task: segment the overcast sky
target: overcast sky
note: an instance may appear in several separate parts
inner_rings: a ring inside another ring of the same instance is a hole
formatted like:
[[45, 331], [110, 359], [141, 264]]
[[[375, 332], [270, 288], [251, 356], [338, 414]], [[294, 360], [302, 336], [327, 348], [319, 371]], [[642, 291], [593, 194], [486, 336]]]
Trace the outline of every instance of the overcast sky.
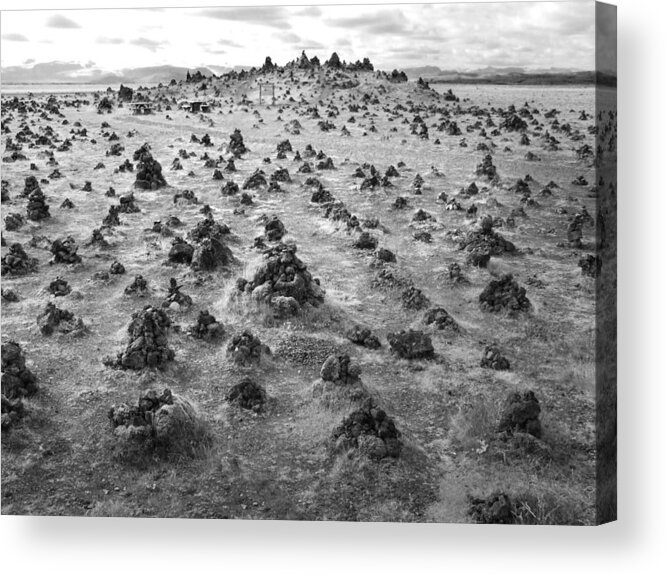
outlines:
[[206, 66], [261, 65], [268, 54], [281, 66], [305, 50], [309, 56], [317, 55], [323, 62], [335, 49], [343, 60], [356, 60], [368, 56], [379, 70], [435, 64], [443, 69], [464, 69], [491, 66], [519, 66], [531, 68], [566, 67], [589, 70], [594, 68], [594, 2], [541, 2], [462, 4], [386, 5], [286, 7], [275, 6], [231, 8], [33, 11], [3, 11], [0, 19], [2, 67], [55, 61], [74, 62], [109, 71], [125, 68], [166, 64], [189, 67]]

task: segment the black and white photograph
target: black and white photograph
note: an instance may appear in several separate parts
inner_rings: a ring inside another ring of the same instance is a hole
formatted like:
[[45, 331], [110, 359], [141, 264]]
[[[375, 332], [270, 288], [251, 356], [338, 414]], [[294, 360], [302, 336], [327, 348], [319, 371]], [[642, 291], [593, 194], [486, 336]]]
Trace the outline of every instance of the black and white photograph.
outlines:
[[554, 2], [120, 8], [21, 10], [18, 5], [1, 12], [2, 332], [1, 515], [319, 522], [595, 526], [617, 520], [617, 10], [610, 3]]

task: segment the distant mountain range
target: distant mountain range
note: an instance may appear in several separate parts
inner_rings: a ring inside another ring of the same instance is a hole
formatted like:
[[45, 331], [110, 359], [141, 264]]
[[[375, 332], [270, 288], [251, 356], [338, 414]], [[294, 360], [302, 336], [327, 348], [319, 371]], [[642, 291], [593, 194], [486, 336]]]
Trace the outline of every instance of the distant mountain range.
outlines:
[[[234, 70], [250, 69], [250, 66], [241, 66], [227, 67], [212, 65], [196, 68], [177, 67], [168, 65], [122, 69], [114, 71], [102, 70], [94, 66], [71, 62], [54, 61], [26, 66], [18, 66], [4, 67], [0, 69], [0, 80], [3, 84], [90, 83], [106, 85], [131, 84], [146, 84], [169, 83], [173, 78], [177, 81], [185, 80], [188, 71], [193, 74], [199, 71], [205, 76], [218, 75]], [[591, 83], [601, 78], [602, 83], [612, 84], [615, 80], [615, 74], [598, 74], [566, 68], [528, 69], [520, 67], [488, 67], [472, 70], [452, 70], [442, 69], [436, 66], [424, 66], [403, 69], [411, 81], [420, 77], [433, 83], [486, 83], [519, 84], [523, 83], [552, 84]]]
[[0, 79], [3, 84], [48, 83], [64, 83], [127, 84], [143, 84], [168, 83], [172, 78], [177, 81], [185, 80], [188, 71], [192, 74], [199, 70], [204, 76], [219, 75], [234, 69], [241, 69], [245, 67], [232, 68], [216, 66], [210, 66], [195, 68], [177, 67], [168, 65], [134, 68], [127, 68], [112, 72], [91, 66], [86, 66], [78, 63], [62, 62], [38, 63], [32, 66], [20, 66], [4, 67], [0, 69]]

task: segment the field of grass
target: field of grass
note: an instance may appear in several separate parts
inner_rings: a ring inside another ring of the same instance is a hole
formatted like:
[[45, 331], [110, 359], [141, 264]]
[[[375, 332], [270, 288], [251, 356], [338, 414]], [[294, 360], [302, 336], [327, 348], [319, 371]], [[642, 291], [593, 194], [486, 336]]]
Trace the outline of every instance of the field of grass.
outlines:
[[[510, 87], [470, 88], [458, 105], [411, 84], [393, 84], [372, 74], [358, 74], [358, 87], [335, 89], [323, 71], [286, 73], [260, 78], [276, 84], [276, 104], [258, 104], [258, 78], [209, 81], [204, 92], [195, 84], [158, 88], [146, 93], [163, 109], [147, 116], [133, 116], [127, 106], [99, 115], [92, 95], [57, 97], [64, 120], [40, 109], [22, 113], [3, 104], [3, 150], [25, 123], [37, 135], [49, 125], [60, 140], [71, 138], [71, 151], [54, 153], [63, 177], [42, 185], [52, 218], [25, 224], [17, 231], [2, 231], [7, 246], [19, 241], [40, 264], [34, 274], [2, 277], [2, 287], [16, 290], [20, 301], [2, 304], [2, 342], [12, 339], [21, 345], [41, 389], [25, 401], [26, 416], [2, 436], [2, 514], [199, 518], [470, 522], [469, 498], [508, 493], [514, 502], [516, 523], [594, 524], [596, 503], [596, 281], [581, 274], [579, 257], [597, 251], [594, 224], [583, 227], [583, 249], [566, 248], [569, 219], [585, 207], [594, 216], [598, 206], [590, 187], [598, 180], [592, 161], [578, 159], [575, 149], [596, 145], [594, 88], [537, 88], [527, 104], [538, 121], [527, 129], [531, 145], [519, 145], [520, 133], [501, 130], [500, 136], [480, 136], [479, 126], [466, 131], [487, 114], [497, 126], [503, 119], [494, 97], [511, 100]], [[330, 435], [351, 408], [343, 402], [323, 403], [314, 393], [322, 360], [316, 350], [347, 352], [362, 367], [361, 380], [402, 433], [403, 450], [398, 458], [375, 461], [354, 452], [333, 453]], [[298, 245], [298, 255], [325, 291], [324, 304], [290, 320], [275, 320], [267, 309], [233, 296], [236, 277], [250, 278], [264, 258], [252, 241], [264, 232], [259, 218], [275, 213], [288, 229], [283, 241]], [[132, 448], [114, 436], [106, 413], [113, 404], [133, 403], [145, 389], [167, 389], [191, 399], [206, 425], [206, 440], [187, 452], [158, 453]], [[370, 231], [398, 257], [393, 270], [412, 279], [434, 305], [444, 307], [460, 325], [460, 332], [436, 331], [423, 325], [424, 311], [407, 310], [400, 303], [400, 291], [372, 287], [378, 268], [372, 254], [351, 246], [357, 234], [325, 218], [322, 208], [310, 202], [311, 189], [303, 186], [308, 175], [316, 177], [360, 219], [379, 218], [381, 227]], [[130, 315], [147, 304], [160, 306], [172, 276], [195, 303], [190, 309], [167, 312], [184, 329], [169, 331], [169, 345], [177, 352], [165, 369], [138, 372], [108, 369], [102, 359], [123, 350]], [[228, 243], [237, 262], [207, 274], [165, 263], [172, 239], [151, 231], [154, 222], [176, 215], [185, 225], [174, 232], [183, 235], [204, 217], [200, 207], [209, 204], [214, 218], [232, 229]], [[486, 269], [465, 265], [465, 253], [457, 249], [459, 235], [476, 228], [482, 215], [506, 219], [520, 205], [520, 196], [509, 188], [529, 173], [536, 206], [525, 206], [526, 216], [496, 230], [518, 247], [519, 254], [492, 258]], [[541, 406], [542, 439], [522, 442], [498, 436], [496, 429], [504, 399], [510, 391], [534, 390]], [[66, 278], [73, 291], [55, 303], [81, 317], [90, 331], [82, 337], [41, 335], [35, 319], [49, 300], [48, 285], [56, 276]], [[25, 177], [35, 175], [39, 181], [53, 170], [43, 153], [48, 147], [23, 145], [27, 161], [2, 162], [2, 180], [7, 180], [11, 200], [2, 204], [2, 214], [25, 213], [26, 198], [20, 197]], [[482, 311], [477, 297], [491, 280], [508, 272], [526, 289], [533, 311], [516, 317]], [[134, 190], [135, 174], [114, 169], [145, 142], [160, 163], [169, 186], [155, 191]], [[220, 186], [232, 178], [238, 185], [260, 167], [268, 176], [280, 166], [288, 169], [293, 183], [282, 183], [283, 193], [252, 190], [253, 206], [240, 206], [240, 196], [221, 196]], [[411, 328], [430, 332], [436, 357], [432, 360], [399, 360], [388, 350], [387, 333]], [[249, 328], [274, 352], [247, 369], [234, 364], [225, 352], [230, 335]], [[105, 231], [107, 249], [83, 245], [117, 199], [104, 194], [111, 185], [119, 196], [133, 191], [140, 213], [120, 215], [121, 225]], [[228, 404], [224, 396], [242, 377], [249, 376], [267, 390], [268, 404], [259, 414]], [[200, 156], [227, 157], [226, 146], [234, 129], [240, 129], [249, 152], [236, 162], [237, 172], [216, 181]], [[332, 159], [336, 169], [298, 174], [293, 152], [276, 160], [276, 144], [288, 138], [295, 152], [308, 144]], [[201, 310], [207, 310], [225, 325], [226, 339], [209, 344], [184, 334]], [[390, 165], [399, 166], [394, 187], [360, 191], [361, 180], [351, 177], [358, 166], [373, 164], [382, 175]], [[79, 245], [82, 265], [48, 264], [50, 241], [72, 235]], [[477, 197], [460, 200], [465, 208], [477, 204], [477, 215], [445, 210], [440, 192], [453, 197], [474, 181], [485, 187]], [[370, 327], [383, 346], [375, 351], [353, 345], [344, 332], [356, 322]], [[485, 345], [496, 341], [511, 363], [510, 371], [479, 367]], [[494, 144], [491, 153], [500, 181], [493, 185], [474, 173], [486, 152], [477, 150], [477, 143]], [[177, 109], [175, 102], [186, 96], [216, 100], [210, 114], [191, 114]], [[136, 273], [148, 280], [151, 293], [143, 298], [123, 295]], [[436, 129], [447, 108], [463, 135], [451, 136]], [[128, 271], [107, 281], [92, 278], [118, 259]], [[121, 157], [104, 154], [111, 147], [102, 132], [116, 132], [125, 150]], [[429, 127], [429, 140], [410, 134], [410, 124], [417, 113]], [[448, 279], [448, 265], [460, 263], [468, 283], [454, 286]], [[281, 349], [305, 348], [321, 361], [299, 361]], [[560, 141], [559, 151], [543, 150], [540, 137], [547, 130]], [[191, 189], [199, 204], [174, 204], [173, 194]], [[570, 124], [569, 134], [556, 130], [544, 113], [557, 106], [559, 125]], [[182, 160], [183, 170], [169, 169], [181, 148], [196, 155]], [[425, 223], [411, 221], [415, 210], [424, 209], [436, 218]], [[321, 131], [311, 107], [336, 127]], [[414, 195], [412, 183], [417, 173], [425, 180], [422, 195]], [[417, 241], [412, 234], [424, 229], [432, 234], [431, 244]], [[408, 197], [408, 208], [399, 211], [391, 206], [398, 195]], [[191, 136], [210, 135], [212, 148], [191, 142]], [[302, 126], [300, 135], [286, 132], [285, 125], [297, 119]], [[538, 195], [548, 182], [555, 181], [552, 197]], [[572, 186], [572, 180], [583, 175], [590, 186]], [[59, 207], [66, 197], [76, 205], [70, 211]], [[529, 150], [541, 157], [540, 162], [524, 159]], [[73, 137], [72, 130], [87, 128], [87, 136]]]

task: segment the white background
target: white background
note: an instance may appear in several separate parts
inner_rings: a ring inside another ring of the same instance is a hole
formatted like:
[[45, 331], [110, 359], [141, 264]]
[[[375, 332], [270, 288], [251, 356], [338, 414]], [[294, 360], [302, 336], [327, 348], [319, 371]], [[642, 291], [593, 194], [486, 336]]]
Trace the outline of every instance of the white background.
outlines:
[[[664, 168], [664, 82], [666, 53], [663, 3], [657, 0], [618, 0], [619, 153], [619, 386], [619, 495], [619, 522], [596, 528], [531, 528], [463, 525], [423, 525], [121, 519], [0, 517], [0, 559], [4, 573], [187, 573], [193, 571], [268, 573], [420, 573], [424, 572], [501, 573], [532, 571], [539, 573], [666, 573], [664, 441], [664, 342], [664, 252]], [[187, 1], [141, 0], [137, 3], [90, 0], [84, 2], [0, 1], [0, 9], [52, 8], [183, 6]], [[189, 0], [191, 5], [222, 5], [217, 1]], [[229, 5], [251, 5], [248, 1], [228, 0]], [[270, 0], [256, 0], [256, 4], [281, 4]], [[501, 30], [489, 30], [489, 34], [501, 34]], [[306, 5], [313, 2], [289, 2]]]

